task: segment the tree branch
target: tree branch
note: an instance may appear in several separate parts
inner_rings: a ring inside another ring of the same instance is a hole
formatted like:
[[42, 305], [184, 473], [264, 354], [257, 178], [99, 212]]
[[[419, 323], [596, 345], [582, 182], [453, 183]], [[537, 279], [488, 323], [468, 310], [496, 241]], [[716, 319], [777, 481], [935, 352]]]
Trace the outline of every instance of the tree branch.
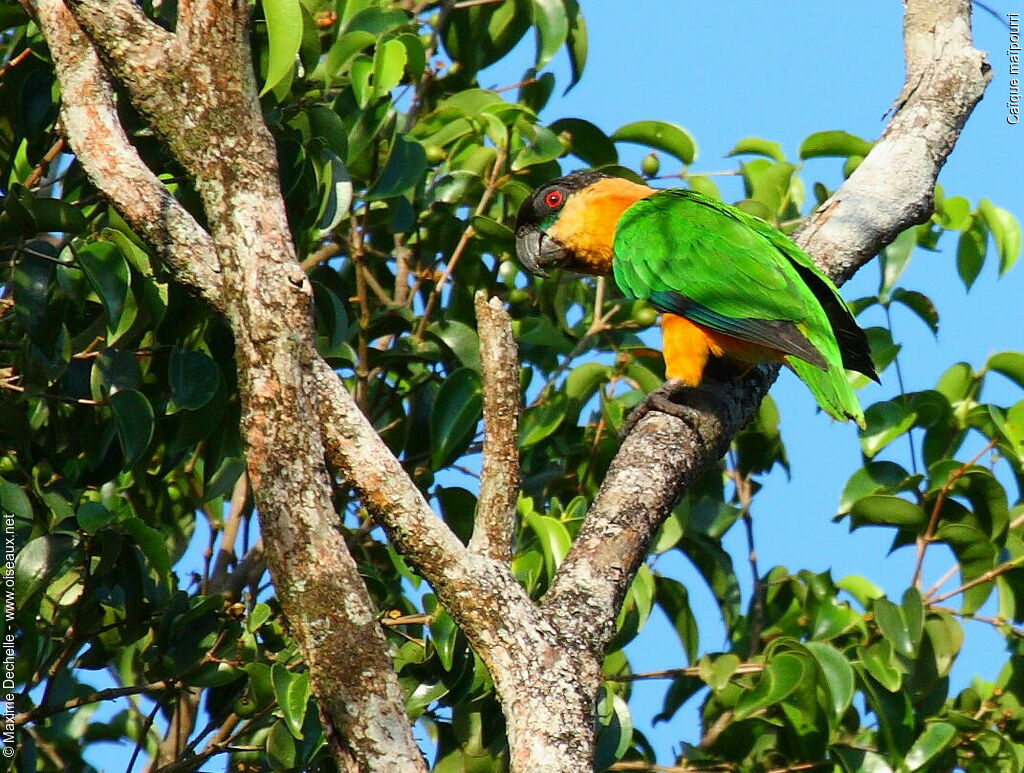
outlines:
[[314, 363], [313, 372], [318, 400], [316, 409], [329, 460], [345, 484], [353, 488], [372, 515], [387, 531], [407, 559], [439, 590], [467, 570], [469, 552], [435, 513], [394, 456], [356, 405], [352, 395], [327, 363], [319, 359]]
[[[168, 212], [180, 217], [182, 210], [166, 193], [149, 210], [131, 209], [134, 188], [122, 189], [143, 172], [111, 106], [111, 91], [91, 45], [59, 0], [37, 0], [41, 25], [53, 47], [63, 94], [75, 104], [83, 84], [95, 90], [85, 94], [101, 105], [103, 122], [67, 122], [69, 137], [85, 169], [108, 196], [125, 195], [131, 223], [157, 248], [179, 280], [198, 286], [226, 316], [234, 334], [249, 475], [260, 516], [266, 556], [287, 619], [307, 664], [325, 719], [326, 732], [346, 745], [362, 769], [426, 770], [422, 755], [414, 741], [385, 638], [365, 586], [338, 527], [314, 405], [314, 383], [308, 377], [316, 358], [310, 311], [311, 288], [296, 260], [279, 187], [274, 144], [261, 116], [248, 44], [247, 3], [219, 3], [204, 34], [190, 50], [143, 18], [128, 0], [111, 4], [77, 0], [75, 9], [114, 76], [193, 180], [202, 199], [211, 235], [194, 226], [188, 238], [167, 239], [143, 221], [146, 214], [161, 223]], [[137, 28], [142, 41], [109, 33]], [[213, 283], [209, 258], [224, 278]], [[152, 186], [141, 189], [152, 197]]]
[[[989, 77], [984, 55], [972, 47], [969, 0], [907, 0], [905, 22], [906, 80], [897, 111], [879, 141], [850, 178], [811, 217], [795, 239], [838, 282], [844, 281], [901, 231], [926, 219], [931, 211], [935, 179], [969, 115], [984, 93]], [[644, 556], [651, 536], [686, 488], [725, 452], [733, 435], [751, 419], [778, 369], [763, 367], [738, 384], [726, 388], [721, 406], [695, 407], [688, 422], [653, 412], [640, 421], [621, 447], [571, 549], [542, 602], [567, 626], [590, 639], [594, 651], [601, 652], [614, 631], [614, 620], [622, 598]], [[598, 632], [593, 624], [595, 620], [604, 622]]]
[[178, 280], [194, 289], [215, 308], [223, 310], [224, 304], [220, 284], [220, 268], [211, 237], [174, 198], [163, 183], [150, 171], [130, 141], [120, 123], [110, 81], [94, 50], [74, 19], [60, 0], [34, 0], [33, 9], [41, 30], [46, 38], [62, 88], [62, 123], [72, 149], [92, 182], [114, 205], [133, 229], [155, 249], [158, 255], [172, 270]]
[[487, 302], [485, 292], [479, 291], [475, 298], [484, 386], [484, 433], [481, 484], [473, 535], [469, 545], [470, 550], [506, 562], [510, 560], [520, 482], [518, 444], [518, 423], [521, 410], [517, 350], [508, 313], [496, 297]]

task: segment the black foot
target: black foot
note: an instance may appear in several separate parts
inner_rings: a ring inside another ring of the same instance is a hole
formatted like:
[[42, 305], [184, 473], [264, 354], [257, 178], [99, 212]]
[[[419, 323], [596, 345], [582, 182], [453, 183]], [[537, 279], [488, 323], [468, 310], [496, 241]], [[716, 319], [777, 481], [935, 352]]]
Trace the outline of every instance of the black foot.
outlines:
[[717, 412], [724, 408], [724, 400], [715, 392], [700, 386], [689, 386], [674, 378], [668, 381], [645, 398], [641, 403], [636, 406], [626, 419], [618, 435], [620, 442], [630, 433], [639, 421], [652, 411], [660, 412], [680, 419], [693, 430], [698, 430], [694, 424], [694, 409]]

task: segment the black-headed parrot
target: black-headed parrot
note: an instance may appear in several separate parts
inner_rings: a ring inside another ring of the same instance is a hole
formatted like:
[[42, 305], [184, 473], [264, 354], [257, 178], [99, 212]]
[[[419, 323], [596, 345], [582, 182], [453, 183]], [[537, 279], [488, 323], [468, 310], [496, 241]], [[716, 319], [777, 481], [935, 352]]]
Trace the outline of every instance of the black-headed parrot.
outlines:
[[662, 314], [663, 350], [668, 382], [694, 387], [701, 383], [710, 358], [722, 358], [745, 369], [762, 362], [786, 363], [807, 385], [820, 405], [830, 416], [864, 425], [864, 414], [846, 376], [846, 368], [878, 380], [865, 336], [833, 284], [795, 243], [768, 223], [737, 208], [688, 189], [661, 190], [599, 173], [579, 172], [549, 182], [532, 193], [519, 210], [515, 231], [518, 257], [531, 274], [546, 276], [545, 269], [560, 267], [587, 274], [612, 275], [625, 296], [646, 300]]

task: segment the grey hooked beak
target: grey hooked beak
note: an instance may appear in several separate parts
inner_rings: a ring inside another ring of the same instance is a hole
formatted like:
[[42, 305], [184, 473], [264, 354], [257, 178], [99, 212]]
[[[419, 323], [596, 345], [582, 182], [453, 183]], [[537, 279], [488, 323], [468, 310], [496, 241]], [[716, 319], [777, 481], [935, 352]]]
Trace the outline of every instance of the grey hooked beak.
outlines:
[[520, 227], [516, 233], [516, 249], [520, 262], [531, 274], [544, 278], [548, 277], [548, 273], [543, 269], [561, 266], [567, 258], [564, 248], [554, 239], [541, 230], [527, 227]]

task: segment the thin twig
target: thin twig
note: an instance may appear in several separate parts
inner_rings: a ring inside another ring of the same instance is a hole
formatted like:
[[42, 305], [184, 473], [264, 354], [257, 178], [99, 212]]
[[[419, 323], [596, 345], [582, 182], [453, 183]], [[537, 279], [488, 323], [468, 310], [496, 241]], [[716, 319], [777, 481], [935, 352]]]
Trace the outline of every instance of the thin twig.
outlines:
[[923, 597], [927, 598], [932, 596], [948, 581], [958, 572], [961, 566], [957, 563], [950, 567], [925, 593]]
[[534, 407], [547, 399], [559, 379], [571, 366], [574, 361], [587, 350], [592, 338], [610, 329], [609, 321], [619, 310], [619, 304], [614, 304], [605, 313], [603, 309], [607, 283], [607, 277], [598, 277], [595, 290], [595, 297], [593, 318], [591, 324], [572, 350], [559, 364], [548, 380], [546, 385], [531, 403], [529, 407]]
[[962, 593], [981, 584], [988, 582], [1005, 573], [1024, 564], [1024, 554], [1014, 559], [998, 566], [963, 584], [959, 587], [943, 594], [925, 599], [923, 602], [929, 605], [941, 602], [949, 598]]
[[760, 638], [764, 623], [763, 616], [764, 594], [765, 589], [759, 569], [753, 529], [751, 510], [753, 495], [753, 486], [749, 476], [741, 474], [735, 452], [730, 450], [729, 454], [732, 478], [735, 486], [736, 495], [742, 510], [741, 516], [745, 529], [748, 552], [748, 560], [752, 574], [753, 586], [751, 604], [751, 618], [749, 626], [749, 641], [748, 658], [756, 655], [760, 648]]
[[32, 48], [26, 48], [9, 61], [5, 63], [0, 68], [0, 80], [12, 69], [17, 66], [32, 53]]
[[357, 301], [359, 310], [358, 329], [358, 354], [356, 366], [356, 402], [365, 415], [368, 411], [369, 369], [369, 351], [368, 330], [371, 318], [367, 290], [364, 239], [364, 233], [368, 226], [369, 206], [363, 210], [363, 221], [361, 226], [352, 228], [353, 249], [351, 257], [355, 269]]
[[1024, 638], [1024, 629], [1015, 626], [1001, 617], [993, 617], [975, 614], [966, 614], [962, 611], [951, 607], [929, 604], [929, 608], [935, 611], [943, 611], [965, 620], [971, 620], [987, 624], [1001, 630], [1008, 629], [1017, 637]]
[[[917, 588], [921, 589], [921, 578], [925, 553], [928, 547], [934, 539], [942, 509], [956, 482], [979, 460], [996, 445], [997, 439], [992, 439], [969, 461], [953, 472], [940, 490], [936, 498], [925, 533], [917, 538], [917, 553], [912, 585]], [[954, 591], [952, 595], [960, 591]]]
[[303, 260], [300, 264], [304, 272], [308, 272], [320, 264], [337, 256], [342, 252], [342, 245], [334, 241], [328, 241], [318, 249]]
[[25, 188], [32, 190], [36, 186], [43, 176], [44, 170], [64, 149], [67, 143], [62, 137], [57, 139], [36, 165], [31, 173], [24, 183]]
[[137, 759], [142, 749], [145, 744], [146, 738], [152, 727], [156, 716], [159, 712], [161, 708], [161, 703], [156, 701], [153, 708], [147, 716], [144, 722], [132, 754], [125, 769], [125, 773], [131, 773]]
[[46, 706], [39, 706], [29, 711], [20, 713], [14, 717], [14, 725], [19, 726], [29, 722], [36, 723], [51, 716], [89, 704], [137, 694], [166, 691], [171, 685], [166, 680], [148, 684], [105, 689], [71, 699], [61, 704]]
[[[674, 679], [680, 677], [700, 677], [700, 665], [695, 665], [682, 668], [658, 670], [631, 674], [606, 674], [602, 677], [605, 681], [628, 682], [658, 679]], [[748, 674], [764, 672], [765, 667], [764, 663], [748, 662], [739, 664], [733, 674]]]

